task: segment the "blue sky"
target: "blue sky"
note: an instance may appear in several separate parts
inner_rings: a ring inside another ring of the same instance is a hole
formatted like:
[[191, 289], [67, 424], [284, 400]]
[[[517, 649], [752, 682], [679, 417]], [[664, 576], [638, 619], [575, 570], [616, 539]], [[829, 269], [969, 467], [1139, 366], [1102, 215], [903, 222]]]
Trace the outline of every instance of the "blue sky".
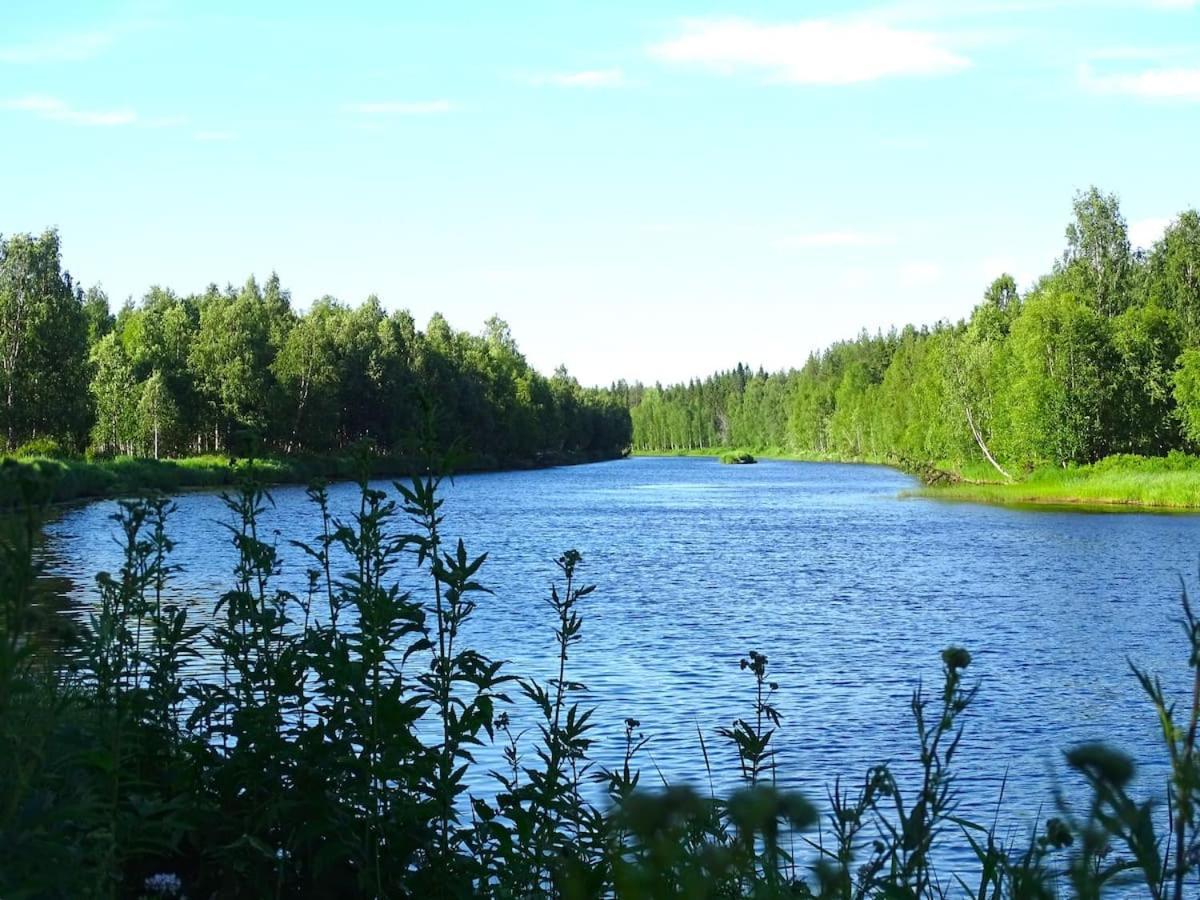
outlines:
[[1061, 252], [1073, 192], [1092, 184], [1119, 194], [1136, 243], [1149, 244], [1174, 214], [1200, 204], [1200, 8], [1194, 0], [917, 0], [879, 3], [551, 2], [31, 2], [12, 0], [0, 36], [0, 233], [60, 228], [66, 266], [85, 284], [101, 283], [116, 304], [159, 283], [185, 293], [277, 270], [300, 308], [324, 293], [354, 303], [375, 292], [388, 308], [408, 307], [421, 324], [439, 310], [457, 327], [478, 330], [493, 312], [507, 320], [529, 360], [546, 372], [562, 361], [584, 382], [682, 380], [743, 361], [772, 368], [799, 366], [811, 350], [867, 329], [961, 317], [993, 276], [1007, 269], [1025, 286]]

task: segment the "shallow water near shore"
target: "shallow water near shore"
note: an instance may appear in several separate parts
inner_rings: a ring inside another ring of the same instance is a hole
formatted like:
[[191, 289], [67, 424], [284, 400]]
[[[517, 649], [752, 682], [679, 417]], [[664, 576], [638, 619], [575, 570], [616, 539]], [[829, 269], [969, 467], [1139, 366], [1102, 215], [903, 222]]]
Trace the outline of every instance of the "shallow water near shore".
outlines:
[[[572, 652], [567, 675], [588, 685], [596, 712], [596, 758], [618, 764], [624, 718], [635, 717], [651, 740], [642, 762], [644, 785], [688, 780], [708, 789], [697, 730], [713, 755], [718, 790], [735, 782], [734, 757], [714, 738], [714, 729], [751, 712], [753, 680], [737, 663], [751, 648], [767, 654], [784, 722], [777, 740], [779, 781], [820, 801], [836, 776], [856, 787], [869, 765], [892, 760], [903, 779], [916, 765], [916, 742], [908, 706], [913, 688], [939, 689], [939, 651], [950, 643], [966, 646], [975, 658], [966, 675], [981, 684], [958, 758], [964, 814], [990, 822], [1006, 780], [1000, 820], [1018, 842], [1050, 811], [1063, 748], [1082, 740], [1107, 740], [1135, 756], [1141, 794], [1162, 794], [1166, 770], [1155, 718], [1129, 670], [1127, 658], [1163, 675], [1167, 689], [1185, 695], [1187, 650], [1178, 617], [1181, 575], [1193, 582], [1200, 553], [1200, 518], [1123, 512], [1119, 516], [944, 502], [900, 495], [916, 487], [913, 478], [883, 467], [762, 460], [755, 466], [728, 466], [707, 458], [638, 458], [567, 468], [463, 476], [445, 487], [445, 538], [463, 538], [470, 553], [489, 553], [480, 578], [495, 594], [483, 598], [463, 642], [509, 662], [513, 673], [549, 677], [554, 661], [553, 623], [544, 602], [559, 553], [573, 547], [584, 556], [583, 578], [598, 589], [583, 601], [584, 641]], [[230, 517], [215, 493], [181, 494], [170, 528], [178, 544], [173, 561], [183, 568], [171, 589], [201, 622], [230, 583], [234, 552], [224, 526]], [[120, 565], [110, 517], [116, 505], [107, 501], [64, 510], [46, 529], [51, 574], [69, 579], [70, 609], [82, 616], [94, 601], [94, 574]], [[308, 563], [286, 540], [311, 540], [320, 523], [301, 487], [280, 487], [260, 534], [277, 531], [284, 566], [279, 585], [300, 592]], [[356, 502], [356, 487], [343, 484], [330, 488], [334, 512], [346, 517]], [[415, 571], [402, 570], [401, 582], [419, 592], [426, 583]], [[499, 750], [482, 752], [483, 769], [499, 766]]]

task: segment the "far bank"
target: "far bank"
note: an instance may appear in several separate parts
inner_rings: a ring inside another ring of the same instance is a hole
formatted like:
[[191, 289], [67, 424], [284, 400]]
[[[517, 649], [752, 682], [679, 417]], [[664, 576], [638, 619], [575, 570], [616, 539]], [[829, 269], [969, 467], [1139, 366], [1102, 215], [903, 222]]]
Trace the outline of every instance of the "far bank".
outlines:
[[[913, 496], [1015, 505], [1037, 504], [1071, 506], [1116, 507], [1200, 511], [1200, 458], [1176, 451], [1164, 457], [1149, 457], [1126, 454], [1114, 455], [1087, 465], [1061, 467], [1043, 466], [1022, 473], [1009, 483], [998, 479], [994, 469], [982, 462], [964, 464], [951, 461], [929, 463], [898, 459], [867, 459], [825, 454], [790, 453], [777, 447], [750, 450], [757, 458], [805, 462], [831, 462], [886, 465], [921, 478], [923, 486], [907, 493]], [[717, 447], [675, 451], [634, 451], [632, 455], [714, 457], [740, 448]]]
[[[316, 479], [332, 482], [352, 480], [359, 477], [364, 461], [351, 455], [298, 457], [271, 456], [249, 462], [224, 456], [208, 455], [175, 459], [120, 457], [108, 459], [81, 459], [42, 457], [2, 457], [2, 464], [19, 472], [44, 475], [50, 503], [133, 496], [150, 492], [169, 493], [193, 489], [214, 489], [234, 485], [252, 464], [255, 479], [268, 485], [305, 484]], [[500, 459], [483, 454], [472, 454], [454, 462], [453, 474], [533, 469], [590, 463], [622, 458], [626, 452], [559, 451], [541, 453], [532, 458]], [[374, 456], [365, 461], [371, 478], [405, 477], [426, 472], [427, 465], [409, 456]], [[0, 508], [19, 500], [12, 495], [14, 478], [7, 477], [0, 481]]]

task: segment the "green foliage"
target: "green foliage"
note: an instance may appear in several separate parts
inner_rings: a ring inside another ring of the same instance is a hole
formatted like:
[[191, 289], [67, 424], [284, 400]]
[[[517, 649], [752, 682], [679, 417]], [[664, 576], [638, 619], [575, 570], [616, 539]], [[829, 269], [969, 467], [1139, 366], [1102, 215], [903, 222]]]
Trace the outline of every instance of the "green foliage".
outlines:
[[1183, 212], [1151, 250], [1132, 252], [1116, 198], [1092, 189], [1075, 197], [1066, 250], [1051, 272], [1021, 297], [1011, 275], [997, 277], [967, 320], [858, 337], [813, 354], [801, 368], [769, 374], [743, 366], [686, 384], [627, 387], [635, 451], [685, 451], [743, 446], [757, 452], [772, 446], [791, 456], [877, 461], [914, 460], [943, 463], [968, 472], [983, 464], [994, 482], [1037, 468], [1089, 463], [1113, 453], [1159, 455], [1200, 444], [1200, 363], [1194, 355], [1200, 347], [1200, 213]]
[[12, 456], [18, 459], [25, 459], [37, 457], [44, 457], [57, 459], [67, 456], [66, 451], [58, 441], [50, 437], [40, 437], [29, 440], [20, 445], [13, 451]]
[[723, 452], [719, 455], [719, 459], [722, 464], [733, 464], [737, 465], [744, 464], [753, 464], [757, 462], [756, 458], [748, 451], [744, 450], [732, 450]]
[[299, 314], [275, 274], [262, 287], [251, 277], [240, 290], [210, 286], [203, 294], [184, 297], [153, 286], [139, 304], [127, 303], [113, 317], [102, 290], [79, 291], [61, 267], [57, 233], [19, 235], [0, 241], [0, 433], [8, 450], [34, 439], [52, 439], [69, 451], [108, 456], [172, 457], [242, 452], [241, 438], [252, 433], [262, 450], [291, 455], [342, 454], [367, 439], [385, 456], [406, 453], [429, 408], [437, 415], [437, 444], [492, 458], [492, 465], [534, 464], [618, 455], [629, 446], [630, 426], [625, 399], [613, 390], [584, 389], [562, 369], [549, 379], [530, 368], [503, 321], [493, 317], [478, 336], [454, 330], [437, 314], [423, 334], [406, 311], [388, 314], [374, 296], [355, 308], [324, 297]]
[[1173, 393], [1178, 414], [1186, 437], [1194, 445], [1200, 445], [1200, 349], [1190, 347], [1180, 356], [1178, 369], [1174, 373], [1172, 381]]
[[19, 235], [0, 240], [0, 429], [7, 449], [36, 437], [49, 436], [78, 450], [85, 444], [90, 412], [87, 405], [89, 321], [84, 308], [84, 297], [61, 267], [59, 236], [52, 230], [39, 236]]

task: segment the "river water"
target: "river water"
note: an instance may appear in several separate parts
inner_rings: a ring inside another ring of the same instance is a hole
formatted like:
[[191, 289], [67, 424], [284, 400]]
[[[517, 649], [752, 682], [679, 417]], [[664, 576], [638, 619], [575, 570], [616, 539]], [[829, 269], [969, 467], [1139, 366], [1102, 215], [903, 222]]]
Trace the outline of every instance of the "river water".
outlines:
[[[545, 600], [559, 553], [573, 547], [584, 556], [583, 575], [598, 588], [583, 601], [584, 640], [572, 653], [567, 676], [587, 684], [595, 713], [598, 760], [617, 763], [624, 718], [635, 717], [651, 739], [642, 761], [644, 783], [694, 781], [708, 789], [697, 734], [704, 733], [721, 784], [734, 782], [733, 758], [714, 737], [715, 728], [751, 713], [752, 679], [737, 663], [751, 649], [768, 654], [784, 724], [776, 739], [779, 780], [821, 802], [835, 775], [855, 784], [871, 764], [891, 760], [902, 775], [912, 773], [917, 749], [907, 702], [919, 682], [937, 692], [942, 647], [962, 644], [974, 654], [967, 680], [980, 684], [958, 758], [964, 813], [989, 821], [1006, 783], [999, 816], [1006, 834], [1023, 841], [1034, 821], [1053, 812], [1052, 787], [1062, 781], [1062, 750], [1078, 741], [1105, 739], [1135, 756], [1141, 794], [1162, 795], [1166, 769], [1154, 715], [1129, 670], [1127, 659], [1161, 674], [1168, 689], [1185, 699], [1187, 650], [1178, 618], [1181, 575], [1193, 584], [1200, 551], [1200, 518], [1176, 515], [1016, 509], [904, 497], [916, 485], [904, 474], [882, 467], [764, 461], [753, 466], [727, 466], [702, 458], [637, 458], [578, 467], [464, 476], [445, 488], [445, 536], [464, 539], [470, 553], [489, 553], [480, 579], [496, 593], [483, 598], [464, 640], [523, 675], [549, 676], [554, 654], [553, 626]], [[230, 517], [214, 493], [180, 495], [171, 525], [182, 570], [172, 590], [203, 620], [228, 584], [235, 554], [223, 525]], [[94, 601], [93, 574], [119, 565], [109, 501], [69, 509], [48, 527], [51, 572], [68, 578], [73, 608], [82, 615]], [[320, 524], [302, 488], [277, 488], [265, 528], [280, 531], [284, 586], [302, 589], [307, 565], [286, 539], [311, 539]], [[331, 488], [335, 510], [347, 515], [356, 501], [353, 485]]]

